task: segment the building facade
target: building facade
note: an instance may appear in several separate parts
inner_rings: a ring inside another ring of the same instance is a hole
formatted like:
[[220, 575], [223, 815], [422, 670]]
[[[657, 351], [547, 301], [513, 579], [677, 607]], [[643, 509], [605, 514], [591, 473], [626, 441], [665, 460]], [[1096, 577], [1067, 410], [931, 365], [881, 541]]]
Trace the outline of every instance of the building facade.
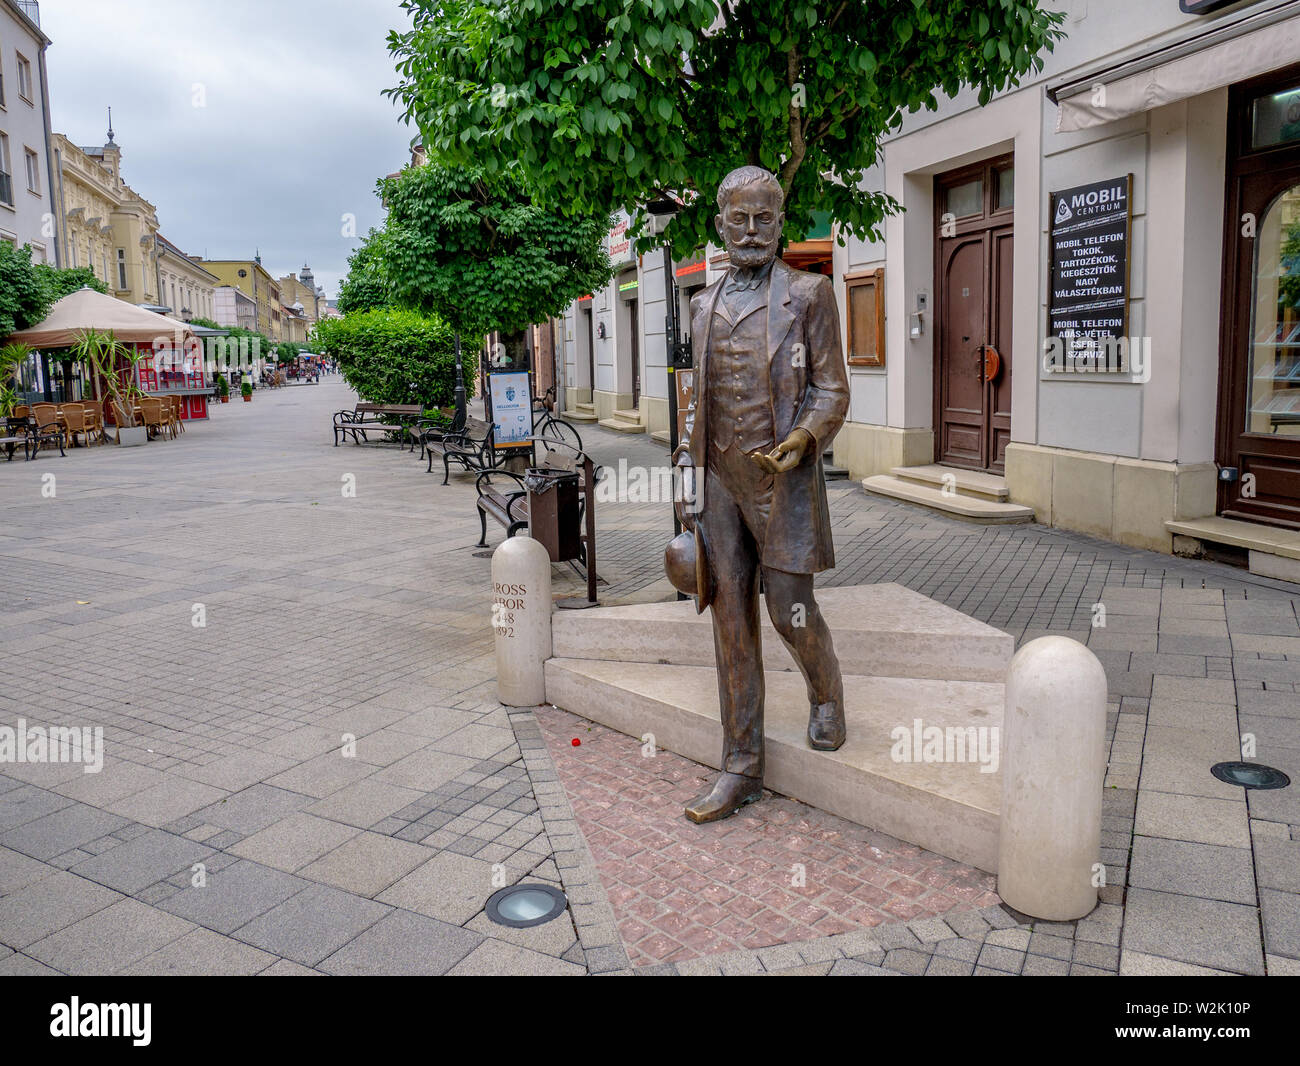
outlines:
[[[255, 330], [275, 342], [287, 339], [283, 334], [283, 309], [281, 292], [278, 284], [264, 268], [259, 255], [248, 261], [224, 260], [196, 260], [207, 271], [217, 278], [219, 284], [236, 288], [252, 299], [256, 308]], [[231, 324], [218, 319], [224, 325]]]
[[[848, 238], [811, 267], [831, 274], [840, 306], [851, 391], [850, 415], [834, 446], [835, 458], [871, 491], [985, 522], [1024, 518], [1162, 552], [1212, 552], [1267, 575], [1300, 579], [1300, 159], [1300, 5], [1284, 0], [1197, 5], [1211, 10], [1187, 14], [1176, 0], [1057, 0], [1066, 32], [1040, 74], [980, 107], [972, 92], [944, 102], [938, 112], [908, 115], [865, 182], [902, 204], [877, 242]], [[663, 282], [658, 251], [635, 263], [625, 250], [615, 284], [570, 308], [565, 321], [565, 377], [572, 408], [590, 392], [597, 416], [636, 409], [636, 420], [654, 433], [665, 391]], [[716, 277], [726, 260], [711, 248], [702, 265], [682, 264], [703, 282]]]
[[33, 2], [0, 0], [0, 239], [18, 247], [31, 245], [33, 262], [63, 265], [57, 238], [54, 171], [51, 164], [52, 152], [45, 51], [50, 42], [39, 26], [39, 5]]
[[121, 172], [121, 150], [110, 128], [107, 142], [101, 147], [77, 147], [64, 134], [54, 134], [54, 156], [57, 166], [57, 232], [63, 246], [62, 266], [88, 268], [108, 285], [109, 293], [129, 303], [152, 306], [165, 303], [158, 290], [158, 220], [156, 207], [124, 182]]
[[157, 287], [160, 298], [159, 303], [167, 309], [163, 314], [184, 321], [200, 318], [215, 320], [215, 291], [219, 279], [203, 267], [200, 260], [187, 255], [159, 233], [156, 239], [156, 253]]
[[316, 286], [314, 276], [309, 265], [304, 265], [299, 273], [291, 273], [278, 279], [282, 300], [285, 306], [291, 307], [301, 305], [303, 314], [307, 321], [307, 328], [320, 319], [326, 302], [324, 290]]
[[235, 327], [255, 331], [257, 319], [257, 305], [253, 298], [237, 287], [228, 285], [218, 285], [214, 291], [214, 320], [224, 327]]

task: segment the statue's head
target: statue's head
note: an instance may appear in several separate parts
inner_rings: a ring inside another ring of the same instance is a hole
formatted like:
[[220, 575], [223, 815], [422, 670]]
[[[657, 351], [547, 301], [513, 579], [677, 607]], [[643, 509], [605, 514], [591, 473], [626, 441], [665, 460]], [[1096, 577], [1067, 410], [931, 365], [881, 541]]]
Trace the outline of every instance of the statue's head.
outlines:
[[719, 213], [715, 217], [715, 227], [728, 252], [732, 265], [748, 268], [762, 267], [776, 256], [784, 222], [783, 204], [784, 194], [776, 176], [763, 168], [755, 166], [744, 166], [731, 171], [720, 184], [717, 195]]

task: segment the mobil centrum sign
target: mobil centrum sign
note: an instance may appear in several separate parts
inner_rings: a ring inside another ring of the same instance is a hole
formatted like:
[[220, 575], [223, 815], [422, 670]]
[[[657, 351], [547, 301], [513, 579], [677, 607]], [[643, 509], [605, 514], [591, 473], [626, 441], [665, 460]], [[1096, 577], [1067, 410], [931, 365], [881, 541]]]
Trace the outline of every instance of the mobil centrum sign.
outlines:
[[1128, 174], [1051, 193], [1051, 220], [1049, 230], [1051, 265], [1049, 276], [1048, 329], [1049, 336], [1072, 338], [1123, 337], [1127, 326], [1131, 227], [1132, 174]]

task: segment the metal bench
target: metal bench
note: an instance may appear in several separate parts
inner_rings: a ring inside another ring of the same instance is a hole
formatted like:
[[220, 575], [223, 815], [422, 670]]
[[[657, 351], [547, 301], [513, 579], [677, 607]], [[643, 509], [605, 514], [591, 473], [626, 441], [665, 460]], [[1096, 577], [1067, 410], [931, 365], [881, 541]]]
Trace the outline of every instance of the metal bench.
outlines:
[[425, 445], [428, 458], [427, 472], [431, 472], [434, 456], [441, 456], [444, 467], [444, 485], [449, 484], [450, 465], [455, 462], [467, 472], [497, 469], [504, 461], [504, 455], [498, 455], [493, 443], [493, 426], [475, 419], [467, 419], [465, 430], [460, 433], [447, 433], [439, 440], [428, 440]]
[[[478, 495], [476, 504], [481, 524], [481, 536], [478, 546], [486, 547], [486, 522], [489, 515], [506, 529], [508, 539], [527, 527], [529, 519], [527, 490], [523, 478], [517, 474], [501, 469], [484, 470], [478, 475], [475, 485]], [[514, 491], [502, 492], [494, 483], [495, 478], [511, 482], [517, 487]]]
[[356, 444], [368, 443], [367, 431], [400, 434], [399, 439], [405, 437], [408, 423], [419, 419], [424, 413], [421, 404], [407, 404], [401, 405], [358, 402], [352, 411], [337, 411], [333, 417], [334, 442], [337, 447], [341, 439], [350, 436]]

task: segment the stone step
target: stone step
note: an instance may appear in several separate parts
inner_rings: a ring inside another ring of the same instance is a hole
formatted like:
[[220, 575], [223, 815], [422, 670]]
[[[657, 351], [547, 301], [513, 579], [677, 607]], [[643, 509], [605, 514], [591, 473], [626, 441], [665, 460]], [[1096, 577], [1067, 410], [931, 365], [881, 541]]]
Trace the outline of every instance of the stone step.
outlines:
[[[804, 682], [796, 672], [768, 672], [765, 677], [765, 784], [772, 790], [988, 872], [996, 872], [1001, 781], [997, 761], [1005, 695], [1003, 684], [844, 675], [848, 740], [838, 752], [814, 752], [806, 743], [808, 704]], [[550, 703], [629, 735], [628, 758], [640, 759], [642, 738], [652, 732], [656, 746], [717, 769], [721, 752], [721, 728], [715, 670], [703, 667], [553, 658], [546, 663], [546, 697]], [[937, 726], [967, 740], [969, 727], [987, 727], [984, 749], [993, 772], [981, 772], [979, 748], [966, 747], [965, 761], [894, 761], [902, 736], [914, 737], [918, 718], [922, 727]]]
[[1006, 524], [1030, 522], [1036, 517], [1032, 508], [1010, 503], [1003, 503], [960, 494], [949, 495], [938, 489], [890, 475], [874, 475], [863, 480], [862, 484], [865, 490], [872, 494], [920, 506], [946, 515], [952, 518], [977, 524]]
[[575, 404], [574, 406], [565, 410], [561, 416], [565, 421], [588, 423], [596, 422], [598, 417], [592, 404]]
[[668, 429], [653, 431], [649, 436], [654, 440], [665, 445], [671, 446], [671, 435]]
[[959, 494], [1005, 503], [1009, 498], [1009, 491], [1005, 478], [987, 472], [968, 470], [936, 464], [928, 464], [908, 467], [893, 467], [889, 473], [903, 480], [938, 488], [949, 485]]
[[1188, 554], [1177, 538], [1192, 538], [1196, 541], [1227, 545], [1248, 550], [1248, 571], [1262, 576], [1300, 583], [1300, 531], [1217, 516], [1207, 516], [1194, 519], [1165, 521], [1165, 528], [1175, 535], [1175, 554]]
[[[870, 585], [830, 587], [817, 590], [817, 601], [830, 629], [842, 670], [852, 674], [1002, 683], [1015, 646], [1012, 636], [895, 583]], [[709, 667], [715, 665], [711, 614], [696, 614], [694, 601], [668, 601], [553, 613], [553, 654], [559, 657]], [[774, 671], [795, 671], [794, 661], [772, 626], [764, 604], [760, 609], [766, 665]]]
[[640, 421], [633, 421], [621, 416], [621, 412], [615, 412], [613, 417], [599, 420], [598, 425], [603, 428], [612, 430], [616, 432], [631, 434], [644, 433], [646, 428]]

